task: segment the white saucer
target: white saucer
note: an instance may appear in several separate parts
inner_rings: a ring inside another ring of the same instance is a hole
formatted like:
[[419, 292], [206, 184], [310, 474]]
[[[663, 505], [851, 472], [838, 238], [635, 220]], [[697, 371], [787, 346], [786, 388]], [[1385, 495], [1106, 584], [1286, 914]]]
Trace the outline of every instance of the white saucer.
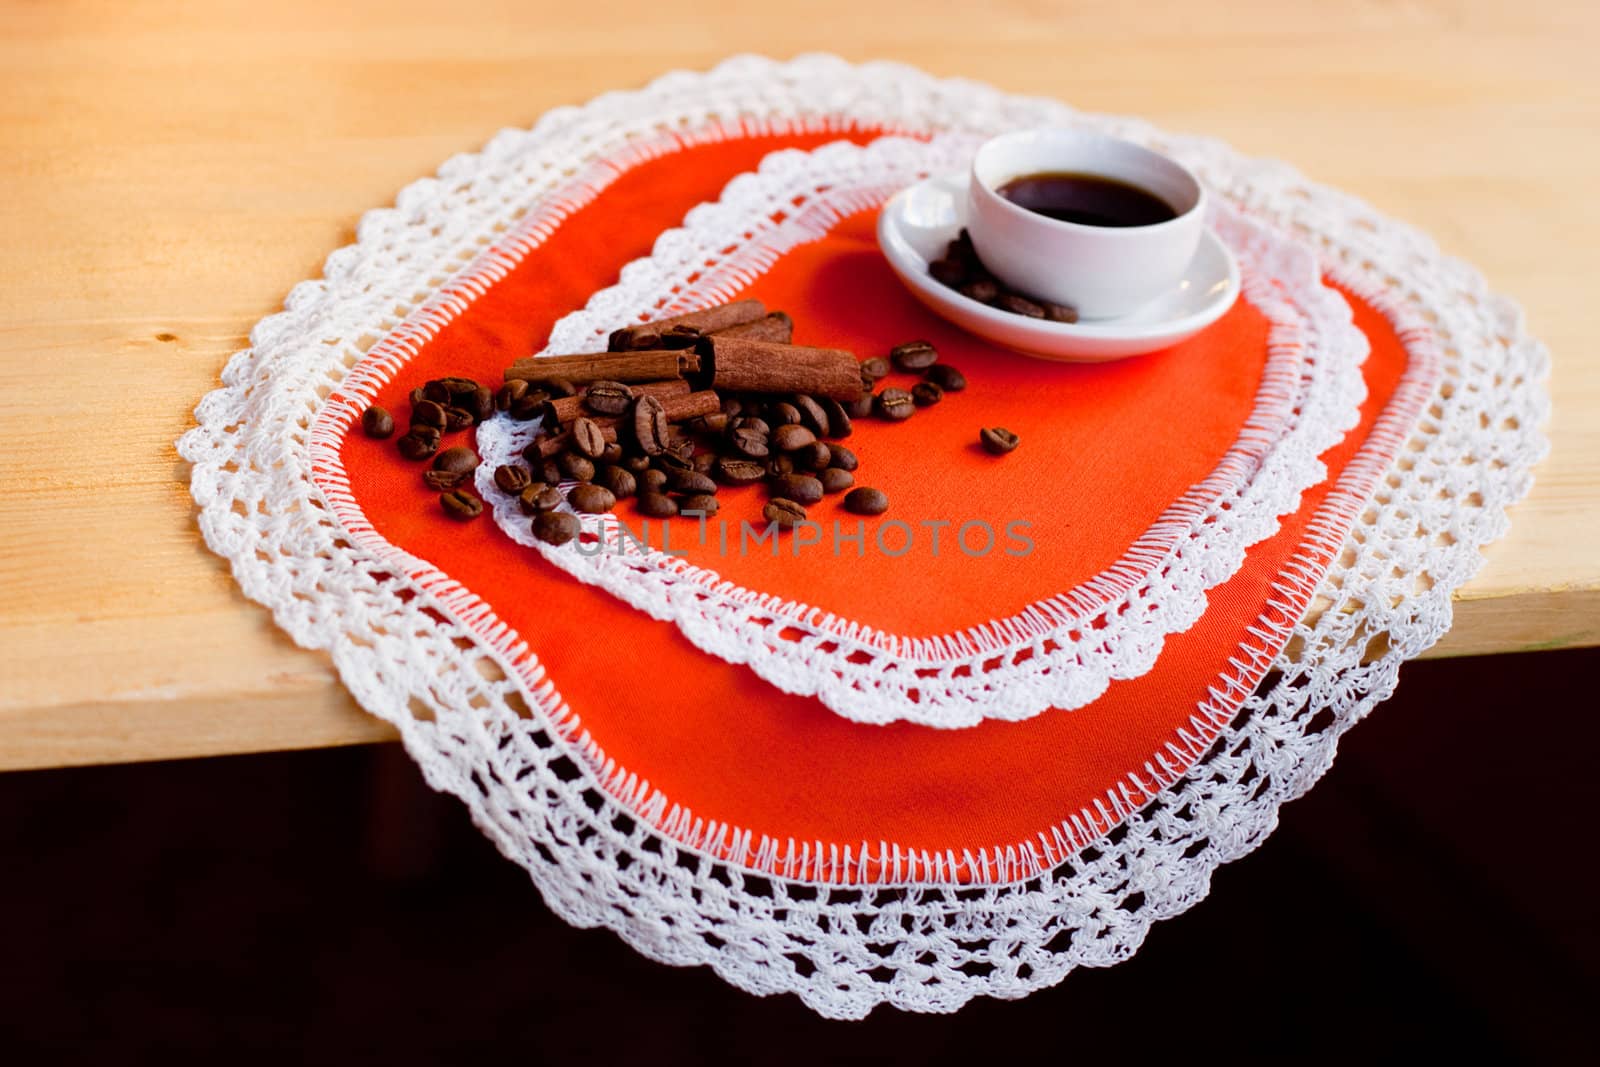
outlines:
[[1058, 323], [1005, 312], [973, 300], [935, 280], [928, 272], [930, 262], [940, 257], [965, 224], [968, 174], [962, 173], [926, 179], [895, 194], [882, 208], [877, 225], [878, 242], [894, 271], [915, 296], [936, 313], [975, 334], [1026, 354], [1056, 361], [1099, 362], [1143, 354], [1178, 344], [1216, 321], [1231, 308], [1240, 293], [1240, 271], [1234, 255], [1209, 229], [1183, 278], [1169, 292], [1130, 315], [1078, 323]]

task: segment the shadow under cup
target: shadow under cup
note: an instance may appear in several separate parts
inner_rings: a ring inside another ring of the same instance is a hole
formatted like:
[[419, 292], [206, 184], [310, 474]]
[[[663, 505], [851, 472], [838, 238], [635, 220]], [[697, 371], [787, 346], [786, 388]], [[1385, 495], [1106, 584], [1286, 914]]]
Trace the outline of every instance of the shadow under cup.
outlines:
[[[1107, 319], [1131, 313], [1177, 284], [1193, 259], [1204, 229], [1206, 190], [1195, 175], [1175, 160], [1135, 143], [1099, 133], [1066, 129], [1037, 129], [1006, 134], [987, 141], [974, 156], [969, 187], [968, 232], [986, 268], [1009, 287], [1030, 296], [1075, 307], [1081, 319]], [[1002, 196], [998, 190], [1014, 178], [1051, 173], [1072, 173], [1110, 178], [1152, 193], [1171, 207], [1176, 217], [1149, 225], [1099, 226], [1061, 220], [1024, 208]]]

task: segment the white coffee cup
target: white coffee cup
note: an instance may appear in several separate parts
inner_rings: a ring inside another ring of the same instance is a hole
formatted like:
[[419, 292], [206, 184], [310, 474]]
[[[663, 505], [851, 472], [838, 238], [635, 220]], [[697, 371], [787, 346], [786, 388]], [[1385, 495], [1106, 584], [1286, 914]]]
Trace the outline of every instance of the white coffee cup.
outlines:
[[[1007, 133], [985, 142], [975, 154], [971, 170], [967, 227], [981, 261], [996, 278], [1019, 293], [1075, 308], [1082, 320], [1110, 318], [1130, 313], [1177, 284], [1195, 255], [1205, 224], [1207, 192], [1193, 173], [1172, 159], [1134, 143], [1099, 133], [1061, 128], [1044, 128]], [[1116, 179], [1154, 194], [1174, 209], [1177, 217], [1158, 223], [1126, 227], [1089, 225], [1056, 219], [1021, 207], [997, 192], [1012, 178], [1051, 172], [1083, 173]]]

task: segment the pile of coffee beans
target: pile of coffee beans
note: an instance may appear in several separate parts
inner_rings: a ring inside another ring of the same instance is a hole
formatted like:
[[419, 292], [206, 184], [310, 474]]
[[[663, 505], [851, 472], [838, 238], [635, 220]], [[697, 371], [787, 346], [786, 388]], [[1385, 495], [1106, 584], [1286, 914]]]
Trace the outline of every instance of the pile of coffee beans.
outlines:
[[[395, 443], [402, 457], [429, 462], [422, 481], [440, 494], [440, 506], [450, 518], [468, 522], [484, 512], [484, 503], [464, 486], [479, 465], [479, 457], [466, 445], [444, 446], [444, 437], [478, 424], [498, 410], [521, 422], [544, 417], [545, 424], [524, 451], [523, 462], [499, 466], [492, 477], [496, 488], [517, 500], [539, 541], [560, 545], [578, 536], [581, 527], [575, 514], [610, 513], [626, 499], [641, 517], [662, 518], [716, 515], [722, 489], [763, 484], [770, 499], [762, 511], [768, 521], [784, 528], [800, 525], [826, 497], [840, 493], [844, 510], [867, 517], [886, 513], [890, 499], [879, 489], [857, 485], [857, 457], [841, 440], [853, 434], [854, 420], [873, 417], [897, 423], [967, 387], [959, 369], [941, 362], [935, 345], [917, 339], [860, 362], [862, 391], [852, 402], [801, 394], [698, 393], [700, 414], [677, 423], [667, 413], [688, 390], [683, 382], [641, 383], [510, 380], [496, 390], [464, 377], [435, 378], [412, 392], [409, 428]], [[380, 440], [395, 434], [393, 415], [375, 405], [362, 414], [363, 431]], [[1016, 436], [1002, 429], [983, 429], [982, 446], [997, 454], [1016, 448]], [[893, 371], [921, 376], [910, 389], [877, 386]], [[563, 401], [564, 425], [554, 426], [557, 400]]]
[[962, 229], [958, 237], [948, 244], [944, 256], [930, 264], [929, 273], [934, 279], [976, 301], [1014, 314], [1056, 322], [1073, 323], [1079, 321], [1075, 308], [1031, 297], [1008, 288], [988, 271], [981, 262], [966, 230]]

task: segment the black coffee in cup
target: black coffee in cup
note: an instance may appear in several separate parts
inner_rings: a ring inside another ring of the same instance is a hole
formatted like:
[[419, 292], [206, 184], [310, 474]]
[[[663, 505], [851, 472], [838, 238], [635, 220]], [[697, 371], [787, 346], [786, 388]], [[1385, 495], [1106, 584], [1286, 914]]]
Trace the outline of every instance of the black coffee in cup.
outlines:
[[1105, 227], [1130, 227], [1151, 225], [1175, 219], [1178, 214], [1167, 202], [1151, 192], [1132, 184], [1102, 175], [1078, 172], [1040, 172], [1012, 178], [997, 188], [999, 196], [1025, 209], [1055, 219], [1081, 225]]

